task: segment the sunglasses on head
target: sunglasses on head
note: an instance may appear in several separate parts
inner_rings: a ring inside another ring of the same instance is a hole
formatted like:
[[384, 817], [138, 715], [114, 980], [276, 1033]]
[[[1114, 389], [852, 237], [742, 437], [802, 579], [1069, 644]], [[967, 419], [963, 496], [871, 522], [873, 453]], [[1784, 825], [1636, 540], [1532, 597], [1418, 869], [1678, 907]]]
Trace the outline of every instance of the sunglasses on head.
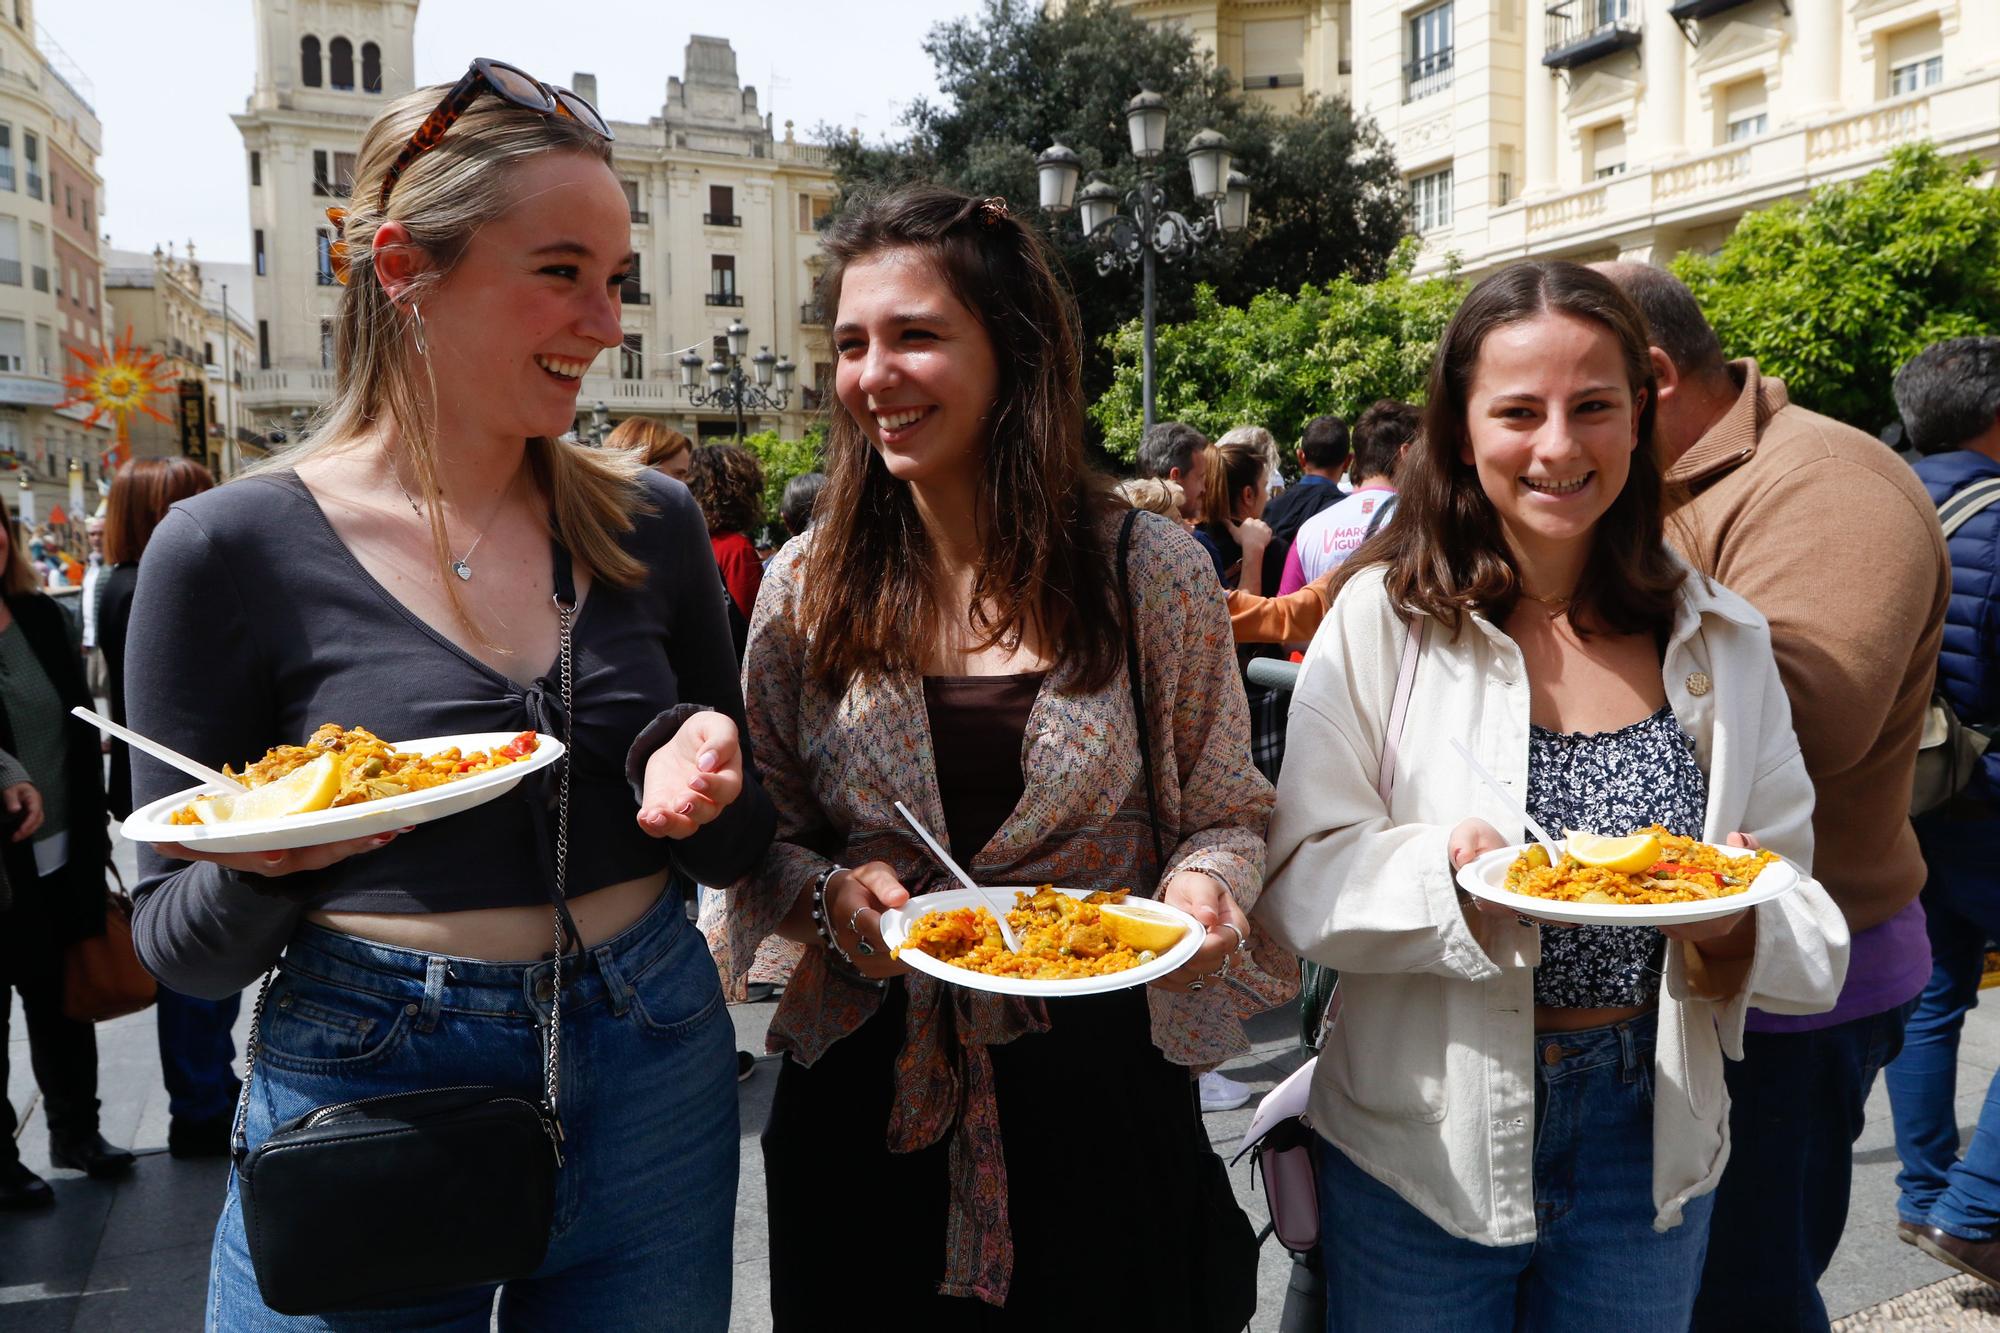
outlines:
[[551, 86], [506, 63], [484, 58], [474, 58], [466, 74], [449, 90], [417, 130], [386, 173], [377, 209], [385, 213], [393, 187], [410, 164], [439, 143], [444, 135], [481, 93], [490, 92], [512, 104], [553, 116], [566, 116], [607, 141], [615, 138], [608, 124], [592, 104], [569, 89]]

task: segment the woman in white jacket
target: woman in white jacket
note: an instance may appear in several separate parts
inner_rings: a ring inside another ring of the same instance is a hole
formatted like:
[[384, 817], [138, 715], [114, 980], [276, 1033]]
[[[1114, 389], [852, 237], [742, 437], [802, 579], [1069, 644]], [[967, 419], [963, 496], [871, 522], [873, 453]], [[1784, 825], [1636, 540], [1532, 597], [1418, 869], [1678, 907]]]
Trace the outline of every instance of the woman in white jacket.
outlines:
[[[1518, 813], [1478, 783], [1449, 745], [1462, 739], [1545, 826], [1619, 833], [1654, 823], [1711, 841], [1766, 846], [1809, 868], [1811, 793], [1762, 618], [1743, 601], [1688, 570], [1663, 544], [1661, 474], [1651, 439], [1653, 381], [1643, 318], [1605, 278], [1571, 263], [1518, 263], [1479, 283], [1449, 325], [1433, 368], [1422, 437], [1406, 459], [1398, 518], [1351, 558], [1298, 683], [1258, 919], [1297, 954], [1339, 970], [1345, 999], [1314, 1076], [1310, 1117], [1322, 1139], [1320, 1189], [1331, 1330], [1685, 1329], [1702, 1265], [1712, 1192], [1728, 1156], [1722, 1056], [1740, 1057], [1745, 1008], [1810, 1013], [1832, 1005], [1845, 972], [1847, 936], [1839, 913], [1816, 883], [1734, 916], [1663, 932], [1644, 927], [1556, 928], [1482, 910], [1454, 885], [1453, 870], [1484, 850], [1524, 841]], [[1388, 735], [1399, 671], [1414, 634], [1415, 677], [1399, 735]]]

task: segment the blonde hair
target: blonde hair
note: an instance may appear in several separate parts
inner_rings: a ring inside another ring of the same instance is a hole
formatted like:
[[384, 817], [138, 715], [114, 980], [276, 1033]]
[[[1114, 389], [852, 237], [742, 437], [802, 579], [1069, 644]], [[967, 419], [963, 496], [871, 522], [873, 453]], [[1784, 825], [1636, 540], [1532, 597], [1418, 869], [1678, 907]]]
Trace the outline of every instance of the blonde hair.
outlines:
[[1179, 483], [1163, 478], [1137, 478], [1119, 482], [1115, 490], [1132, 508], [1158, 514], [1180, 522], [1185, 501], [1185, 491]]
[[670, 459], [693, 447], [691, 440], [684, 434], [655, 419], [635, 416], [619, 422], [605, 439], [604, 448], [614, 450], [622, 450], [639, 454], [648, 468], [657, 468]]
[[[350, 204], [341, 226], [347, 272], [335, 319], [335, 390], [308, 439], [257, 469], [288, 468], [321, 453], [339, 450], [372, 429], [385, 413], [394, 421], [429, 521], [438, 575], [456, 615], [468, 629], [479, 633], [461, 597], [439, 499], [431, 369], [410, 335], [420, 298], [441, 283], [479, 230], [517, 204], [510, 168], [547, 152], [576, 152], [610, 165], [610, 144], [567, 117], [543, 115], [487, 94], [475, 101], [432, 149], [416, 158], [399, 177], [385, 213], [376, 206], [389, 167], [447, 89], [440, 85], [416, 90], [392, 102], [365, 132], [357, 156]], [[590, 448], [565, 438], [530, 438], [526, 463], [551, 507], [557, 537], [594, 576], [627, 588], [643, 581], [646, 567], [618, 542], [646, 504], [639, 481], [645, 463], [632, 452]], [[407, 311], [390, 298], [375, 270], [371, 252], [380, 226], [392, 219], [407, 228], [411, 243], [433, 261], [404, 290]]]

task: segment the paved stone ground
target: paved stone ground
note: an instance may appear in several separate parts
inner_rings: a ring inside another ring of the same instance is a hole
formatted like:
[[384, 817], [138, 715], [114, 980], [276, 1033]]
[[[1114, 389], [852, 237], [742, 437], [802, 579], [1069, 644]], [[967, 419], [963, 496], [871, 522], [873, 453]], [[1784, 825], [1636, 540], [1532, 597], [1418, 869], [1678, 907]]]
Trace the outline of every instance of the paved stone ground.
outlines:
[[[32, 1080], [18, 1005], [9, 1039], [11, 1074], [6, 1093], [25, 1116], [20, 1145], [27, 1164], [51, 1178], [59, 1199], [53, 1212], [27, 1217], [0, 1215], [0, 1333], [170, 1333], [200, 1329], [210, 1238], [227, 1172], [220, 1162], [177, 1162], [164, 1154], [167, 1120], [150, 1011], [99, 1027], [100, 1069], [106, 1136], [145, 1154], [131, 1180], [112, 1185], [49, 1169], [46, 1134]], [[1885, 1093], [1878, 1087], [1869, 1109], [1869, 1126], [1857, 1148], [1853, 1205], [1845, 1241], [1821, 1288], [1844, 1333], [1978, 1329], [2000, 1333], [2000, 1298], [1893, 1239], [1895, 1162]], [[768, 1059], [741, 1089], [743, 1165], [737, 1213], [734, 1330], [757, 1333], [770, 1327], [765, 1296], [767, 1259], [761, 1155], [757, 1143], [776, 1078]], [[1967, 1136], [2000, 1058], [2000, 1003], [1972, 1015], [1962, 1049], [1959, 1120]], [[1273, 1014], [1253, 1025], [1254, 1050], [1225, 1071], [1264, 1091], [1298, 1063], [1289, 1015]], [[1291, 1263], [1273, 1240], [1264, 1245], [1255, 1333], [1277, 1330]], [[761, 1051], [770, 1003], [732, 1009], [741, 1047]], [[1228, 1157], [1250, 1119], [1250, 1108], [1207, 1117], [1211, 1140]], [[1258, 1228], [1268, 1218], [1261, 1193], [1251, 1190], [1248, 1163], [1232, 1172], [1240, 1200]]]

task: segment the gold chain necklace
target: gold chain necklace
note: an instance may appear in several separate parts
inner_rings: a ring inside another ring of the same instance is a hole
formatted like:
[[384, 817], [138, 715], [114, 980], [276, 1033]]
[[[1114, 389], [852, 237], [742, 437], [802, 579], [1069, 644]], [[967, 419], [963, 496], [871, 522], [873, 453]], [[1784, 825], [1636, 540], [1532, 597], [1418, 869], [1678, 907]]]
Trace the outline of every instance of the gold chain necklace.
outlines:
[[1522, 596], [1530, 600], [1555, 610], [1560, 611], [1569, 606], [1573, 600], [1574, 594], [1554, 595], [1540, 595], [1530, 592], [1523, 587], [1520, 590]]

